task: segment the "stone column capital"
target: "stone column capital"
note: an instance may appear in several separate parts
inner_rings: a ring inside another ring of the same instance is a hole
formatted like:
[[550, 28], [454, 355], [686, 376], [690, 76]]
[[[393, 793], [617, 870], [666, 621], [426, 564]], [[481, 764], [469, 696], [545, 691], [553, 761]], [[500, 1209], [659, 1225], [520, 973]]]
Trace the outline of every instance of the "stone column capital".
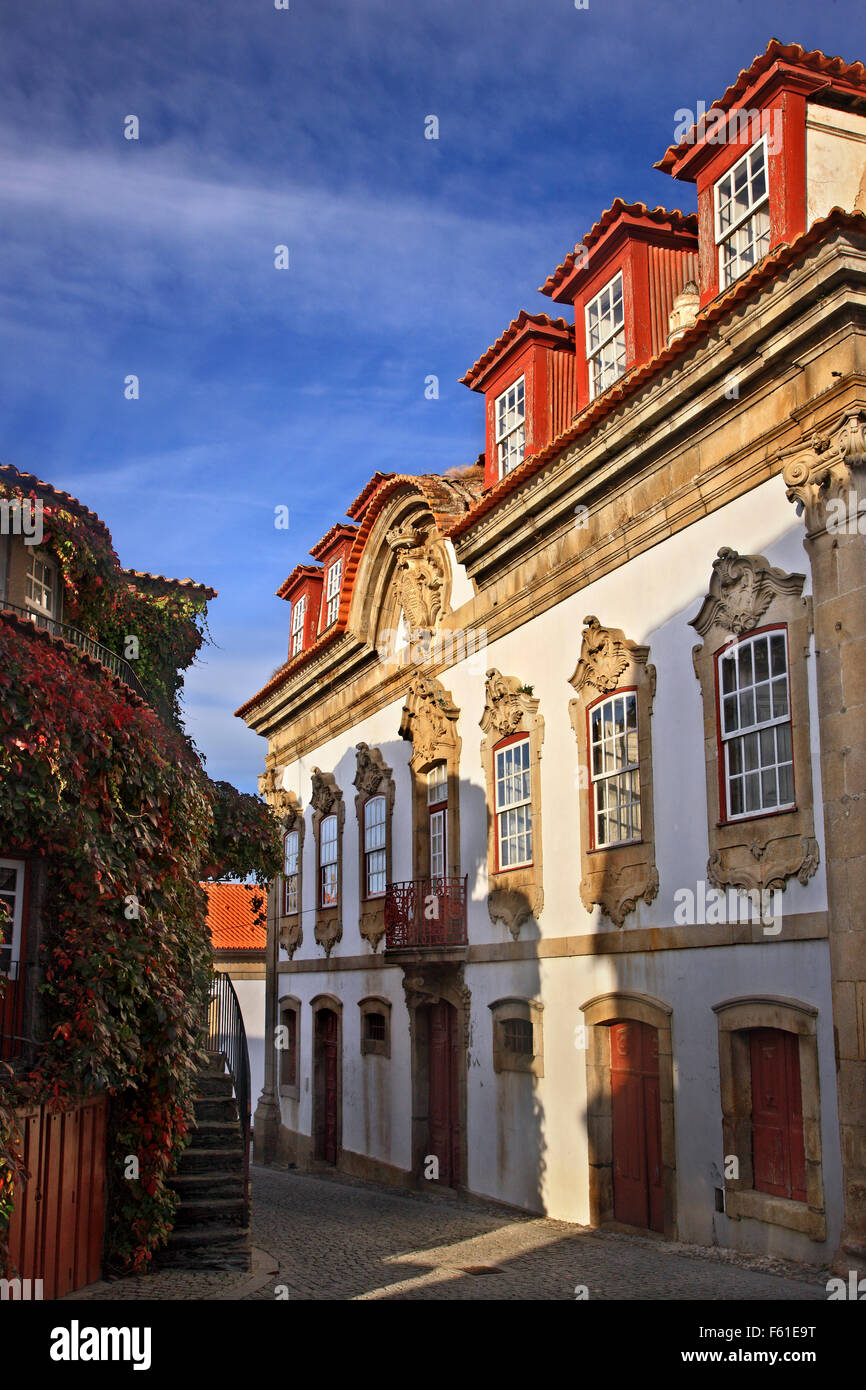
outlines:
[[866, 461], [866, 412], [855, 410], [845, 414], [834, 431], [824, 436], [816, 434], [811, 438], [779, 453], [788, 500], [799, 504], [799, 514], [805, 514], [806, 533], [811, 536], [828, 529], [828, 522], [832, 522], [854, 497], [854, 527], [856, 531], [857, 498], [859, 491], [855, 470], [859, 470], [862, 480]]

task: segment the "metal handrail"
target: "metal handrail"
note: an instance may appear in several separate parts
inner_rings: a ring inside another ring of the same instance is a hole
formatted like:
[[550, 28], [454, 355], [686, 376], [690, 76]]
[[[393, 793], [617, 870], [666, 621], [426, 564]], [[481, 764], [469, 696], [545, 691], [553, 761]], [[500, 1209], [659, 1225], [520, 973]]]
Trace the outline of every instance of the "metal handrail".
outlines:
[[205, 1050], [225, 1058], [233, 1084], [244, 1146], [244, 1202], [245, 1222], [249, 1212], [249, 1162], [251, 1126], [250, 1073], [248, 1044], [241, 1010], [230, 976], [224, 972], [213, 971], [205, 1025]]
[[389, 882], [386, 887], [384, 906], [384, 921], [386, 932], [386, 950], [467, 944], [466, 902], [467, 898], [467, 876], [449, 876], [445, 875], [398, 882]]
[[123, 658], [77, 629], [32, 609], [22, 607], [3, 599], [0, 603], [0, 607], [33, 622], [35, 626], [45, 629], [53, 636], [58, 637], [74, 645], [101, 664], [143, 699], [150, 702], [142, 685], [129, 663]]

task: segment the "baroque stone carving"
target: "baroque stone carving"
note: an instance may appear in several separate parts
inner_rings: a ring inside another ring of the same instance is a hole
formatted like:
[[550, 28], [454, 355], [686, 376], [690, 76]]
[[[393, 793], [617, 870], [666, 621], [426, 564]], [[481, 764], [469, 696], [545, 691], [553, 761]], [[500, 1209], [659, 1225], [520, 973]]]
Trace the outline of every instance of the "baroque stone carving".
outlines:
[[343, 795], [337, 785], [333, 774], [322, 772], [318, 767], [313, 767], [311, 775], [312, 781], [312, 791], [310, 802], [314, 809], [323, 816], [331, 812]]
[[392, 846], [392, 816], [395, 793], [395, 786], [391, 768], [385, 765], [381, 752], [378, 748], [370, 748], [364, 741], [356, 745], [357, 765], [354, 782], [357, 792], [355, 803], [358, 826], [360, 902], [359, 927], [361, 936], [368, 941], [373, 951], [377, 951], [385, 934], [384, 897], [365, 899], [364, 805], [371, 796], [382, 794], [385, 798], [385, 828], [386, 882], [391, 880]]
[[412, 679], [403, 709], [399, 733], [402, 738], [411, 740], [413, 747], [412, 763], [420, 767], [444, 757], [453, 749], [457, 740], [456, 730], [459, 711], [440, 683], [431, 677], [418, 674]]
[[597, 617], [591, 615], [584, 618], [585, 629], [583, 635], [581, 656], [570, 682], [578, 692], [589, 682], [601, 693], [608, 693], [616, 688], [620, 677], [629, 665], [630, 657], [620, 632], [618, 637], [616, 631], [601, 626]]
[[[487, 902], [490, 921], [504, 925], [516, 941], [522, 927], [540, 916], [543, 905], [540, 762], [545, 720], [538, 714], [539, 702], [516, 676], [503, 676], [495, 667], [486, 672], [485, 705], [479, 724], [486, 736], [481, 743], [481, 756], [486, 778], [488, 813], [488, 876], [490, 885]], [[529, 735], [533, 862], [517, 869], [499, 870], [497, 866], [497, 828], [495, 810], [495, 746], [501, 740], [519, 731]]]
[[[806, 576], [773, 569], [762, 555], [743, 555], [723, 547], [715, 561], [708, 593], [691, 623], [705, 640], [693, 649], [694, 669], [701, 687], [704, 717], [709, 850], [706, 879], [716, 887], [746, 890], [783, 890], [792, 877], [805, 884], [819, 866], [819, 848], [814, 836], [808, 692], [806, 666], [812, 624], [810, 600], [801, 596]], [[720, 649], [757, 627], [776, 624], [786, 632], [789, 661], [789, 688], [796, 805], [789, 810], [727, 820], [720, 793], [716, 697], [716, 667]]]
[[845, 415], [833, 432], [825, 435], [814, 434], [809, 441], [779, 452], [778, 457], [783, 461], [782, 474], [789, 500], [799, 504], [805, 512], [807, 532], [813, 534], [824, 529], [827, 522], [827, 504], [833, 500], [846, 503], [854, 482], [854, 470], [862, 470], [866, 461], [866, 416], [859, 410]]
[[738, 637], [758, 626], [774, 597], [787, 594], [798, 595], [802, 590], [805, 576], [797, 574], [787, 575], [781, 570], [771, 567], [762, 555], [741, 555], [729, 547], [721, 547], [713, 564], [713, 571], [707, 595], [697, 616], [690, 623], [703, 637], [715, 626]]
[[[641, 900], [648, 904], [658, 895], [659, 877], [655, 862], [652, 776], [651, 714], [656, 685], [656, 668], [648, 661], [650, 648], [627, 640], [622, 630], [602, 626], [596, 616], [585, 617], [580, 658], [570, 681], [578, 696], [569, 702], [569, 714], [577, 741], [579, 765], [583, 775], [580, 783], [581, 865], [580, 898], [588, 913], [597, 906], [620, 928]], [[594, 847], [592, 830], [594, 814], [587, 729], [587, 711], [591, 704], [621, 688], [635, 691], [637, 704], [638, 766], [640, 789], [640, 838], [628, 843]]]
[[444, 545], [432, 526], [426, 531], [409, 523], [387, 532], [386, 541], [396, 555], [396, 586], [400, 605], [412, 630], [431, 630], [445, 613], [449, 611], [450, 570]]

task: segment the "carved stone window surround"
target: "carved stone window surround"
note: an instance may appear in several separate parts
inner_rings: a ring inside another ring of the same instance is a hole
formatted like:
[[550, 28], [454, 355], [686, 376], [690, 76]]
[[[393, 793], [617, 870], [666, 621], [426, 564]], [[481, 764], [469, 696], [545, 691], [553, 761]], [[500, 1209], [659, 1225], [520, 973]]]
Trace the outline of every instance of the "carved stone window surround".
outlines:
[[285, 896], [282, 876], [278, 890], [278, 926], [279, 944], [292, 960], [295, 951], [303, 944], [302, 920], [303, 916], [303, 857], [305, 833], [305, 820], [303, 810], [295, 793], [281, 790], [275, 794], [279, 799], [279, 818], [282, 837], [293, 831], [298, 833], [297, 902], [298, 911], [293, 914], [284, 914]]
[[[503, 676], [495, 667], [486, 672], [485, 705], [480, 724], [485, 736], [481, 744], [481, 757], [486, 783], [488, 827], [488, 911], [492, 923], [502, 922], [516, 941], [524, 924], [539, 917], [543, 907], [542, 839], [540, 762], [544, 733], [544, 719], [538, 714], [539, 702], [517, 676]], [[515, 734], [528, 734], [532, 822], [533, 863], [519, 868], [502, 870], [498, 869], [497, 820], [495, 809], [495, 751], [498, 745]]]
[[[310, 800], [313, 807], [312, 825], [315, 848], [316, 869], [315, 874], [315, 939], [328, 957], [336, 943], [342, 939], [343, 883], [343, 835], [345, 816], [345, 805], [342, 792], [332, 773], [325, 773], [314, 766], [312, 770], [312, 792]], [[336, 906], [322, 907], [321, 902], [320, 834], [322, 821], [331, 813], [337, 816], [337, 902]]]
[[[391, 1058], [391, 1018], [392, 1002], [382, 996], [371, 996], [359, 1001], [360, 1019], [360, 1050], [362, 1055], [375, 1055]], [[366, 1034], [366, 1018], [368, 1014], [381, 1014], [385, 1021], [385, 1038], [381, 1040], [368, 1038]]]
[[295, 1066], [294, 1083], [286, 1084], [283, 1078], [282, 1051], [278, 1058], [279, 1071], [279, 1095], [283, 1097], [296, 1100], [300, 1100], [301, 1022], [301, 1000], [294, 996], [285, 995], [280, 997], [279, 1004], [279, 1022], [281, 1026], [286, 1023], [285, 1014], [290, 1013], [294, 1016]]
[[[691, 624], [705, 641], [693, 649], [693, 661], [703, 700], [709, 848], [707, 879], [717, 888], [734, 887], [749, 890], [783, 889], [792, 876], [804, 885], [818, 868], [819, 852], [814, 833], [808, 683], [805, 662], [809, 655], [812, 620], [811, 600], [801, 594], [806, 576], [774, 569], [762, 555], [742, 555], [724, 546], [715, 560], [708, 593]], [[786, 629], [789, 664], [789, 692], [796, 805], [789, 810], [770, 810], [730, 820], [723, 820], [717, 679], [718, 659], [731, 642], [769, 627]]]
[[356, 745], [357, 767], [353, 784], [356, 788], [355, 806], [358, 830], [359, 860], [359, 927], [361, 936], [368, 941], [372, 950], [377, 951], [385, 933], [384, 908], [385, 896], [366, 898], [366, 872], [364, 807], [371, 798], [382, 795], [385, 800], [385, 841], [386, 883], [392, 881], [392, 818], [396, 790], [391, 768], [385, 765], [381, 751], [362, 742]]
[[[585, 771], [586, 788], [580, 791], [581, 901], [589, 913], [596, 905], [619, 927], [641, 899], [650, 904], [658, 894], [659, 880], [655, 858], [652, 766], [651, 716], [656, 684], [656, 668], [648, 662], [649, 649], [625, 638], [623, 630], [603, 627], [593, 614], [585, 618], [580, 660], [569, 682], [578, 694], [569, 704], [569, 713], [577, 741], [579, 767]], [[640, 793], [641, 837], [609, 846], [595, 846], [591, 754], [588, 723], [590, 710], [604, 698], [634, 690], [637, 698], [638, 758]]]
[[[734, 1219], [752, 1219], [801, 1231], [817, 1242], [826, 1239], [826, 1216], [823, 1183], [820, 1092], [816, 1019], [818, 1011], [814, 1006], [788, 998], [769, 996], [745, 996], [713, 1006], [718, 1020], [723, 1142], [724, 1155], [738, 1158], [738, 1178], [725, 1180], [725, 1214]], [[756, 1028], [770, 1028], [798, 1035], [803, 1129], [806, 1164], [806, 1203], [754, 1190], [752, 1160], [752, 1110], [749, 1032]]]
[[413, 877], [418, 878], [430, 877], [429, 819], [427, 797], [427, 773], [434, 763], [445, 761], [448, 793], [447, 840], [447, 873], [457, 878], [460, 873], [459, 777], [461, 740], [457, 732], [459, 713], [449, 694], [436, 679], [419, 673], [411, 680], [403, 709], [399, 735], [412, 743], [412, 754], [409, 764], [412, 788], [413, 848]]
[[[505, 1071], [519, 1072], [537, 1077], [544, 1077], [543, 1016], [543, 1004], [539, 1001], [516, 997], [507, 997], [488, 1004], [492, 1014], [493, 1034], [493, 1065], [495, 1074]], [[523, 1054], [509, 1049], [505, 1044], [504, 1027], [505, 1019], [519, 1018], [532, 1024], [533, 1055]]]

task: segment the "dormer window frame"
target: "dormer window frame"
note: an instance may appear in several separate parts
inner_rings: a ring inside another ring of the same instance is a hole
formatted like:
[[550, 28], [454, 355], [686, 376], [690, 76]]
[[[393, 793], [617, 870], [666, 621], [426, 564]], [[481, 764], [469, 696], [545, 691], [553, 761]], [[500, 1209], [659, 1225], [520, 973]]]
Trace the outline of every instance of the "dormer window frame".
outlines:
[[341, 554], [327, 569], [325, 603], [326, 607], [324, 628], [330, 627], [338, 619], [342, 579], [343, 558]]
[[304, 647], [307, 600], [307, 593], [302, 593], [292, 602], [290, 640], [290, 656], [292, 657], [303, 651]]
[[[762, 134], [743, 155], [727, 168], [713, 183], [713, 209], [719, 291], [723, 292], [757, 265], [770, 248], [771, 236], [770, 207], [770, 173], [767, 134]], [[746, 190], [749, 196], [749, 205], [723, 229], [721, 225], [721, 189], [726, 180], [730, 181], [731, 197], [727, 200], [733, 211], [736, 173], [746, 167]], [[760, 213], [765, 214], [766, 228], [757, 235], [751, 235], [748, 245], [752, 248], [754, 258], [749, 264], [743, 260], [744, 251], [737, 246], [738, 234], [754, 225]], [[756, 175], [751, 166], [752, 157], [759, 147], [762, 151], [763, 194], [752, 202], [752, 184]], [[725, 263], [725, 249], [732, 246], [734, 255]], [[754, 250], [763, 242], [765, 247], [758, 256]], [[735, 267], [736, 273], [728, 274], [730, 267]]]
[[[495, 441], [498, 475], [501, 479], [518, 467], [525, 457], [526, 434], [526, 376], [525, 371], [508, 385], [494, 400], [494, 421]], [[508, 403], [508, 398], [513, 391], [515, 397], [513, 405]], [[522, 411], [517, 419], [518, 399], [522, 404]], [[500, 410], [501, 402], [505, 402], [504, 410]], [[511, 441], [518, 437], [516, 444]], [[510, 420], [513, 413], [515, 418]]]
[[[586, 355], [589, 383], [589, 400], [594, 401], [626, 373], [625, 285], [623, 267], [616, 272], [585, 305], [584, 312]], [[599, 324], [604, 319], [600, 312], [600, 303], [606, 294], [610, 294], [610, 309], [611, 327], [599, 337], [597, 344], [591, 350], [592, 332], [590, 313], [597, 308]], [[611, 368], [611, 364], [604, 365], [603, 355], [606, 349], [619, 339], [622, 351], [616, 353], [622, 364], [614, 376], [605, 379]], [[618, 280], [620, 289], [619, 302], [619, 322], [614, 318], [617, 304], [614, 290]], [[597, 381], [595, 367], [599, 368]]]

